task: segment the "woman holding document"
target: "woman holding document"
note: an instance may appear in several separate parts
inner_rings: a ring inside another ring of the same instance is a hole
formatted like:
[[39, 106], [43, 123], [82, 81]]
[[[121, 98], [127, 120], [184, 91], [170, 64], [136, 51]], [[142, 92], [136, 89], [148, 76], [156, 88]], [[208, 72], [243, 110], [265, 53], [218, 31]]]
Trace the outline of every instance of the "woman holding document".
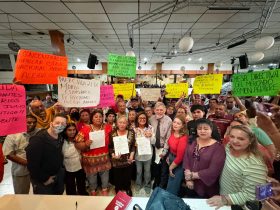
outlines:
[[90, 191], [93, 196], [97, 195], [97, 186], [98, 188], [97, 179], [97, 175], [99, 175], [101, 179], [102, 184], [102, 188], [101, 195], [106, 196], [108, 195], [109, 173], [110, 168], [111, 170], [111, 164], [109, 156], [109, 147], [108, 149], [109, 141], [109, 135], [112, 129], [111, 125], [108, 124], [104, 125], [103, 122], [103, 114], [102, 110], [94, 110], [92, 114], [92, 124], [83, 128], [78, 134], [75, 139], [76, 143], [76, 147], [82, 151], [82, 165], [86, 173], [89, 184]]
[[112, 159], [113, 172], [113, 176], [115, 187], [116, 194], [119, 191], [125, 191], [127, 195], [132, 196], [131, 186], [131, 182], [132, 168], [131, 164], [134, 160], [135, 148], [135, 132], [127, 128], [128, 124], [128, 119], [124, 116], [120, 116], [117, 120], [117, 124], [116, 128], [111, 132], [110, 137], [109, 149]]
[[151, 144], [155, 144], [155, 134], [154, 130], [152, 126], [148, 124], [148, 116], [144, 113], [146, 112], [140, 112], [136, 117], [135, 129], [134, 129], [136, 137], [136, 141], [137, 149], [135, 157], [136, 163], [137, 172], [136, 183], [136, 191], [140, 190], [142, 186], [142, 171], [144, 167], [144, 188], [146, 193], [149, 194], [151, 190], [151, 168], [152, 152], [152, 148]]

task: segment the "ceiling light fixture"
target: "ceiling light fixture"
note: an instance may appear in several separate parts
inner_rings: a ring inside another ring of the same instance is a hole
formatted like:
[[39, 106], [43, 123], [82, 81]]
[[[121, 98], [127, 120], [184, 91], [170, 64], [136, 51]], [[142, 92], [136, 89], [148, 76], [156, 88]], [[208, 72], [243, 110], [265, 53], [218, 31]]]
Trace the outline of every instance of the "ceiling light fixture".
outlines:
[[81, 59], [79, 58], [77, 58], [77, 62], [81, 62]]
[[226, 7], [216, 6], [208, 6], [208, 9], [211, 10], [250, 10], [250, 7], [238, 7], [230, 6]]
[[227, 47], [227, 49], [230, 49], [243, 44], [247, 42], [247, 41], [248, 40], [244, 39], [240, 41], [232, 44]]
[[191, 61], [192, 59], [193, 58], [188, 58], [188, 61]]

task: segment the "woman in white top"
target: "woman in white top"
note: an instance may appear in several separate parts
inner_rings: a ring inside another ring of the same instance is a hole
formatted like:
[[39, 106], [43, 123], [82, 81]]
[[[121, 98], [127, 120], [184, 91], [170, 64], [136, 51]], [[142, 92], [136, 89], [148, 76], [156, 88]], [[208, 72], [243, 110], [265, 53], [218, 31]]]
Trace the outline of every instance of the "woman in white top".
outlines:
[[137, 146], [136, 154], [135, 156], [137, 172], [136, 183], [136, 190], [138, 191], [141, 189], [142, 185], [142, 171], [144, 167], [144, 188], [147, 194], [149, 194], [151, 190], [151, 168], [152, 152], [152, 148], [151, 144], [155, 144], [155, 134], [154, 130], [152, 126], [148, 124], [148, 117], [145, 112], [141, 112], [137, 114], [135, 122], [135, 127], [134, 129], [136, 137], [136, 144], [138, 144], [140, 140], [141, 141], [146, 140], [140, 137], [142, 137], [146, 138], [149, 142], [150, 147], [147, 147], [147, 151], [140, 151], [145, 153], [143, 155], [139, 154], [138, 145]]
[[87, 190], [86, 192], [85, 180], [86, 178], [84, 170], [82, 168], [80, 158], [81, 160], [80, 153], [75, 147], [75, 143], [74, 140], [77, 133], [77, 129], [75, 123], [71, 123], [66, 126], [66, 127], [63, 133], [64, 141], [63, 148], [62, 146], [62, 151], [64, 158], [64, 164], [66, 171], [65, 175], [66, 193], [68, 195], [88, 195]]

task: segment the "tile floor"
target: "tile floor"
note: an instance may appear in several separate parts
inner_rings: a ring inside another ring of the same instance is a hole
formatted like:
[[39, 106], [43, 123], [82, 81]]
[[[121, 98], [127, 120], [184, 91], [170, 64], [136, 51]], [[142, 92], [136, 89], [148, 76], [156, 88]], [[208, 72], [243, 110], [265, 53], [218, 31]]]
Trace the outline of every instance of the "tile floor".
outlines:
[[[14, 194], [11, 171], [11, 161], [8, 161], [8, 164], [5, 165], [4, 177], [3, 180], [0, 185], [0, 196], [7, 194]], [[149, 194], [146, 194], [146, 193], [143, 187], [140, 191], [138, 191], [136, 192], [134, 183], [132, 183], [132, 188], [133, 196], [136, 197], [149, 197]], [[110, 186], [110, 191], [109, 195], [111, 196], [113, 196], [115, 195], [113, 186]], [[33, 191], [31, 186], [30, 190], [30, 194], [33, 194]]]

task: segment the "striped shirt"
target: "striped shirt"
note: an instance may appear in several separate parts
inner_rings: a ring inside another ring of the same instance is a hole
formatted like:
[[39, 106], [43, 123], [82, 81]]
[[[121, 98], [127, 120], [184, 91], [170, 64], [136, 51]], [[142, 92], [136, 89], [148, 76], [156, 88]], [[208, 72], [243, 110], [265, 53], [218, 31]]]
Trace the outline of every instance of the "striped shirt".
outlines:
[[228, 195], [234, 205], [244, 205], [247, 201], [251, 201], [256, 200], [255, 189], [257, 185], [266, 183], [267, 169], [264, 162], [259, 158], [253, 155], [240, 157], [235, 157], [230, 154], [230, 149], [228, 144], [226, 147], [226, 159], [222, 174], [220, 180], [220, 195]]

